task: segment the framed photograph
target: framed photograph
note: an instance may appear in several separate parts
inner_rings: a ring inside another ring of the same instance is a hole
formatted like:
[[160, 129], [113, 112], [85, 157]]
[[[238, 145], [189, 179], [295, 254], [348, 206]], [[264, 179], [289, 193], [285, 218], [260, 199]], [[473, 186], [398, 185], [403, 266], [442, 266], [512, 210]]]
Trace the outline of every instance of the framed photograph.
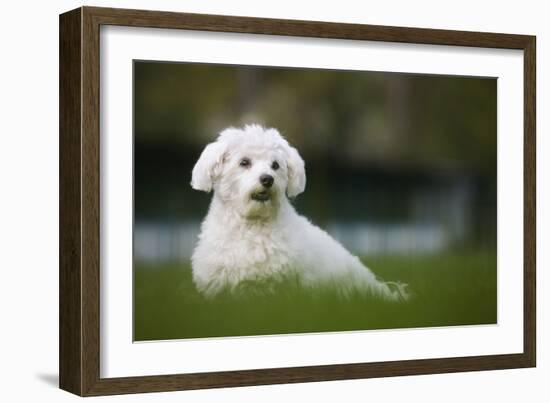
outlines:
[[535, 36], [84, 7], [60, 15], [60, 388], [82, 396], [533, 367], [535, 363]]

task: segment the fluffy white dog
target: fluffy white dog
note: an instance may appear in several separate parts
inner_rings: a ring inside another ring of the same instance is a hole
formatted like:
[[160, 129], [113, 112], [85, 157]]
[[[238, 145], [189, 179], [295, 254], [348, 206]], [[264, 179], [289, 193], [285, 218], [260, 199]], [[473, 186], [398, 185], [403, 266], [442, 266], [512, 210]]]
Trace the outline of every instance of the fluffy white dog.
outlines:
[[193, 278], [198, 290], [205, 296], [213, 296], [222, 291], [235, 291], [241, 285], [296, 276], [302, 286], [313, 287], [320, 285], [329, 285], [345, 295], [355, 291], [367, 292], [388, 300], [402, 300], [408, 298], [404, 284], [380, 281], [359, 259], [348, 252], [343, 246], [321, 229], [296, 212], [289, 200], [304, 191], [306, 182], [305, 164], [298, 152], [274, 128], [266, 129], [258, 125], [248, 125], [241, 129], [231, 128], [222, 131], [216, 141], [207, 145], [193, 169], [191, 185], [194, 189], [207, 192], [214, 191], [208, 213], [202, 224], [198, 242], [192, 256]]

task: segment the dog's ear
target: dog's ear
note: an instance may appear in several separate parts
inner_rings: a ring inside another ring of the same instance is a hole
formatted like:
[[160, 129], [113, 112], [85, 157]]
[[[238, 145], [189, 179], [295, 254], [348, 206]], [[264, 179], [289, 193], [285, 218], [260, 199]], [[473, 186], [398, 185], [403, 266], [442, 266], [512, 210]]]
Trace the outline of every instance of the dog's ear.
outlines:
[[206, 146], [194, 167], [192, 171], [192, 176], [191, 185], [193, 189], [208, 192], [212, 191], [213, 184], [216, 179], [221, 173], [221, 169], [226, 148], [225, 143], [218, 141], [217, 142], [211, 143]]
[[303, 160], [296, 149], [291, 146], [287, 146], [287, 161], [288, 173], [287, 196], [292, 198], [303, 192], [305, 189], [306, 181], [305, 164]]

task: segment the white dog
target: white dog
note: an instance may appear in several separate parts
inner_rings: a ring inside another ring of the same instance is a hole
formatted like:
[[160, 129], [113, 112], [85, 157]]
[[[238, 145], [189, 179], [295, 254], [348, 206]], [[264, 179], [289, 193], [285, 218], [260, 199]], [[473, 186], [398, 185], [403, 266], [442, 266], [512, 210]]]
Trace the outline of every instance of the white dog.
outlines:
[[240, 284], [275, 279], [282, 279], [289, 275], [296, 276], [302, 286], [326, 285], [335, 286], [339, 292], [346, 294], [356, 291], [370, 293], [388, 300], [402, 300], [408, 298], [404, 284], [379, 281], [374, 274], [332, 237], [302, 216], [298, 215], [288, 198], [293, 198], [304, 191], [306, 182], [305, 165], [298, 152], [274, 128], [266, 129], [257, 125], [248, 125], [241, 129], [229, 128], [221, 132], [216, 141], [207, 145], [193, 169], [191, 185], [194, 189], [214, 193], [208, 213], [202, 224], [198, 243], [192, 256], [193, 278], [198, 290], [205, 296], [213, 296], [222, 291], [237, 290]]

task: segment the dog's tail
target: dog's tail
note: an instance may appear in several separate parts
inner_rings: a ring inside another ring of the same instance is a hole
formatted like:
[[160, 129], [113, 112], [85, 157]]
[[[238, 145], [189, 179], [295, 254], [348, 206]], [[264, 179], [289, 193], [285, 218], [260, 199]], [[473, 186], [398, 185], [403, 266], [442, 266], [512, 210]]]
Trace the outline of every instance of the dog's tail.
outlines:
[[392, 298], [397, 301], [404, 302], [408, 301], [411, 297], [411, 293], [410, 293], [408, 284], [399, 282], [387, 281], [383, 284], [387, 285], [390, 290]]
[[399, 282], [387, 281], [379, 277], [366, 266], [356, 257], [353, 258], [352, 264], [348, 267], [353, 290], [349, 291], [369, 292], [373, 295], [384, 300], [398, 302], [405, 302], [411, 299], [411, 293], [409, 290], [408, 284]]
[[388, 301], [403, 302], [410, 300], [411, 294], [408, 284], [399, 282], [390, 281], [386, 281], [378, 277], [369, 269], [362, 265], [356, 266], [352, 276], [352, 287], [357, 291], [367, 291], [377, 297]]

